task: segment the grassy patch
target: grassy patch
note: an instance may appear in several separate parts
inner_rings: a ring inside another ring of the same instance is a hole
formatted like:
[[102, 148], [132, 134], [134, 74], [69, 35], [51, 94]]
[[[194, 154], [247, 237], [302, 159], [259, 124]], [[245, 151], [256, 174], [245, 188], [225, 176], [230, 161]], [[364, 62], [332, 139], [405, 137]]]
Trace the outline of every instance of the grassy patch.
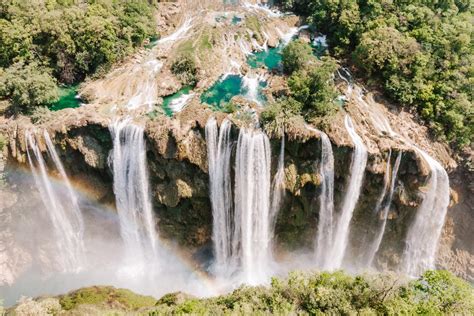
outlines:
[[60, 301], [61, 307], [65, 310], [72, 310], [83, 304], [92, 305], [97, 305], [110, 306], [116, 308], [118, 304], [123, 310], [132, 311], [142, 308], [154, 306], [156, 302], [156, 299], [150, 296], [145, 296], [136, 294], [129, 290], [123, 289], [117, 289], [113, 287], [103, 287], [96, 286], [92, 287], [77, 290], [60, 297]]
[[191, 40], [188, 40], [183, 42], [177, 47], [176, 54], [177, 56], [182, 55], [187, 55], [192, 56], [194, 52], [193, 42]]
[[250, 29], [254, 34], [254, 38], [255, 37], [257, 41], [261, 41], [261, 29], [262, 27], [259, 20], [257, 16], [250, 16], [246, 18], [245, 22], [246, 28]]
[[2, 134], [0, 134], [0, 150], [1, 152], [7, 143], [6, 137]]

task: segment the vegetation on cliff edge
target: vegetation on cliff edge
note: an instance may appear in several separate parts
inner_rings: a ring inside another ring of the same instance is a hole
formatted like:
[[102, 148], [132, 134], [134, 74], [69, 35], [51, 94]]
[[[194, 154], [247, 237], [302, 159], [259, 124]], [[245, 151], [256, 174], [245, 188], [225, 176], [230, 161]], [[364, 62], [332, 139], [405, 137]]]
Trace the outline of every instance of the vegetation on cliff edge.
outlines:
[[388, 97], [411, 110], [415, 110], [437, 136], [459, 147], [470, 144], [474, 136], [474, 108], [473, 104], [474, 90], [474, 52], [472, 40], [474, 32], [473, 14], [474, 6], [470, 0], [425, 1], [323, 0], [281, 0], [280, 3], [286, 8], [308, 17], [309, 22], [316, 26], [317, 30], [327, 35], [330, 49], [334, 56], [349, 59], [369, 81], [380, 83]]
[[15, 111], [25, 111], [39, 105], [44, 105], [58, 98], [57, 84], [70, 84], [82, 81], [87, 76], [105, 71], [112, 64], [128, 55], [147, 38], [155, 35], [154, 8], [154, 1], [139, 0], [125, 1], [102, 0], [96, 1], [46, 0], [24, 1], [5, 0], [0, 2], [0, 99], [9, 99]]
[[335, 113], [339, 109], [335, 101], [338, 95], [334, 80], [334, 74], [338, 66], [336, 60], [330, 57], [326, 56], [319, 59], [313, 55], [312, 47], [300, 40], [294, 40], [282, 50], [282, 62], [285, 73], [288, 77], [287, 82], [289, 90], [287, 96], [283, 97], [268, 105], [262, 113], [261, 118], [267, 132], [271, 134], [281, 134], [281, 128], [290, 129], [292, 124], [304, 124], [304, 119], [308, 121], [316, 119], [320, 119]]

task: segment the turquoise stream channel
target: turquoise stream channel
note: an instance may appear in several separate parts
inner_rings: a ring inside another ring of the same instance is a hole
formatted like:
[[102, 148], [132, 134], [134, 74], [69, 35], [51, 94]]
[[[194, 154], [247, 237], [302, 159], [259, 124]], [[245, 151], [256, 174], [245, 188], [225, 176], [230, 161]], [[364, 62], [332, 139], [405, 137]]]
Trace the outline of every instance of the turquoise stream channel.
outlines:
[[81, 103], [81, 102], [80, 98], [77, 98], [78, 86], [76, 85], [72, 85], [74, 86], [63, 87], [59, 88], [59, 99], [56, 101], [50, 104], [49, 109], [53, 111], [56, 111], [61, 110], [67, 108], [76, 108], [80, 107]]
[[215, 84], [201, 95], [201, 102], [206, 103], [212, 106], [216, 109], [223, 109], [228, 102], [235, 96], [242, 94], [242, 77], [238, 75], [229, 75], [223, 79], [219, 79]]
[[279, 46], [262, 51], [254, 52], [253, 54], [248, 56], [247, 61], [248, 65], [252, 68], [259, 68], [265, 66], [267, 69], [272, 70], [281, 68], [282, 54], [283, 45], [279, 45]]
[[[201, 95], [201, 102], [211, 105], [215, 110], [226, 110], [226, 106], [231, 100], [235, 96], [241, 95], [245, 97], [247, 90], [243, 85], [243, 77], [233, 74], [220, 79], [210, 88]], [[260, 81], [259, 85], [258, 102], [266, 102], [265, 96], [261, 92], [262, 88], [266, 87], [267, 83], [264, 81]]]
[[189, 86], [186, 86], [182, 88], [182, 89], [175, 93], [171, 95], [164, 97], [162, 107], [164, 111], [167, 116], [172, 117], [174, 113], [172, 109], [170, 108], [170, 104], [175, 100], [181, 97], [186, 94], [188, 94], [192, 91], [193, 87]]

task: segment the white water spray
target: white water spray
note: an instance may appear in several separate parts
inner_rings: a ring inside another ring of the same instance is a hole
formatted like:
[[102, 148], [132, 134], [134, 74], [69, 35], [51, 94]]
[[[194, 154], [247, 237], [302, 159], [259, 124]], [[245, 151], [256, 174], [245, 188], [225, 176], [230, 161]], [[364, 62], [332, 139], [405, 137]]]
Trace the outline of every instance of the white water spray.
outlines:
[[360, 195], [361, 188], [368, 155], [367, 150], [362, 140], [356, 132], [350, 117], [346, 115], [345, 120], [345, 126], [354, 145], [354, 151], [351, 163], [351, 172], [350, 181], [343, 201], [341, 213], [338, 219], [334, 237], [334, 244], [331, 253], [331, 269], [341, 268], [345, 252], [347, 247], [351, 221], [353, 213]]
[[158, 43], [159, 45], [171, 42], [172, 43], [187, 36], [187, 32], [191, 29], [192, 25], [193, 19], [188, 17], [189, 18], [186, 18], [182, 25], [171, 34], [159, 40]]
[[111, 159], [114, 178], [114, 191], [116, 198], [116, 204], [120, 222], [121, 233], [125, 246], [127, 252], [126, 256], [143, 268], [146, 261], [152, 260], [155, 262], [159, 250], [158, 239], [149, 191], [148, 174], [146, 160], [146, 147], [143, 128], [130, 123], [128, 119], [121, 121], [117, 120], [109, 127], [113, 142], [113, 147]]
[[[63, 166], [47, 132], [45, 130], [44, 135], [48, 151], [51, 156], [56, 168], [59, 172], [61, 179], [67, 185], [67, 193], [60, 192], [53, 184], [48, 175], [47, 165], [46, 164], [35, 137], [32, 133], [27, 131], [25, 135], [27, 148], [27, 157], [43, 202], [47, 209], [54, 228], [55, 237], [59, 262], [63, 272], [79, 272], [85, 263], [85, 253], [83, 241], [83, 236], [84, 228], [82, 214], [77, 202], [77, 197], [73, 191], [66, 174]], [[30, 153], [30, 149], [32, 151], [36, 161], [36, 166]]]
[[318, 233], [316, 243], [316, 260], [317, 266], [323, 269], [329, 268], [330, 264], [330, 258], [328, 255], [332, 246], [334, 238], [333, 228], [334, 222], [333, 216], [334, 210], [334, 203], [333, 199], [334, 193], [334, 159], [331, 142], [325, 133], [321, 132], [321, 152], [320, 173], [322, 177], [320, 199], [320, 206], [318, 228]]
[[423, 151], [415, 147], [417, 151], [428, 164], [430, 168], [430, 175], [425, 186], [429, 189], [424, 195], [423, 201], [417, 211], [416, 216], [408, 231], [405, 250], [403, 254], [401, 267], [402, 271], [410, 275], [417, 276], [421, 274], [426, 270], [434, 268], [438, 243], [444, 223], [449, 203], [449, 179], [445, 170], [440, 163]]
[[268, 137], [261, 131], [246, 129], [240, 130], [237, 146], [236, 155], [235, 194], [235, 216], [234, 249], [240, 249], [241, 266], [243, 281], [249, 284], [256, 284], [264, 282], [270, 275], [269, 266], [272, 257], [271, 253], [270, 200], [270, 179], [271, 151]]
[[385, 183], [383, 192], [380, 198], [377, 203], [375, 211], [377, 216], [382, 218], [382, 222], [372, 242], [368, 247], [368, 253], [365, 257], [366, 261], [365, 267], [371, 267], [373, 263], [375, 257], [380, 248], [385, 231], [388, 215], [393, 197], [397, 177], [402, 155], [401, 151], [399, 152], [390, 176], [390, 172], [391, 150], [389, 156], [387, 163], [387, 168], [385, 174]]
[[233, 232], [232, 201], [231, 170], [231, 165], [232, 143], [230, 138], [231, 126], [231, 122], [227, 119], [222, 122], [219, 133], [216, 118], [210, 118], [205, 126], [209, 170], [210, 188], [210, 196], [212, 204], [213, 224], [213, 232], [212, 237], [214, 246], [215, 260], [214, 268], [217, 276], [224, 277], [229, 277], [235, 270], [237, 262], [232, 247]]
[[244, 96], [249, 100], [250, 100], [258, 104], [262, 104], [259, 95], [260, 83], [264, 81], [266, 79], [262, 76], [261, 76], [248, 72], [242, 79], [242, 86], [243, 88], [246, 92]]
[[140, 88], [138, 88], [136, 92], [130, 99], [127, 104], [127, 108], [132, 109], [136, 109], [142, 106], [147, 106], [150, 111], [153, 105], [157, 102], [157, 98], [158, 88], [156, 80], [156, 76], [158, 75], [161, 70], [163, 63], [155, 59], [151, 59], [142, 65], [135, 66], [133, 70], [134, 75], [142, 77], [142, 81], [140, 84]]
[[270, 234], [272, 237], [274, 234], [274, 229], [278, 213], [280, 209], [282, 200], [284, 196], [285, 192], [285, 168], [284, 164], [285, 142], [285, 134], [283, 131], [282, 136], [279, 159], [278, 162], [277, 171], [274, 177], [272, 185], [272, 198], [271, 202], [270, 225], [271, 229]]
[[187, 93], [189, 94], [184, 94], [177, 98], [173, 100], [169, 103], [169, 107], [172, 112], [175, 113], [181, 112], [188, 104], [194, 96], [194, 93]]

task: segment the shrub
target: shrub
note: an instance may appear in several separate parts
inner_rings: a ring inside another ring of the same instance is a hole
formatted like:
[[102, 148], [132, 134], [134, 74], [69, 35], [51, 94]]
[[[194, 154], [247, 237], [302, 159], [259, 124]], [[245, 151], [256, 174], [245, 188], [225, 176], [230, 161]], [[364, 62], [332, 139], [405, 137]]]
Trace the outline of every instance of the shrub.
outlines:
[[176, 58], [171, 67], [172, 73], [178, 77], [182, 84], [187, 85], [194, 86], [197, 81], [197, 69], [195, 63], [195, 61], [193, 57], [187, 54], [183, 54]]
[[111, 287], [91, 287], [89, 288], [84, 288], [61, 296], [59, 302], [64, 310], [72, 310], [79, 306], [84, 304], [93, 305], [117, 306], [118, 303], [123, 309], [131, 311], [141, 308], [154, 306], [157, 300], [152, 297], [139, 295], [125, 289], [118, 289]]
[[324, 116], [332, 113], [337, 110], [337, 106], [335, 105], [334, 101], [338, 94], [333, 79], [333, 75], [337, 68], [337, 64], [334, 59], [327, 57], [323, 57], [322, 61], [318, 61], [295, 72], [289, 77], [288, 84], [292, 97], [303, 105], [303, 109], [308, 117], [319, 116]]
[[0, 98], [9, 98], [14, 108], [18, 111], [28, 110], [37, 105], [44, 105], [53, 101], [58, 97], [58, 92], [55, 79], [50, 74], [50, 70], [35, 63], [26, 64], [19, 62], [8, 68], [0, 74]]
[[311, 47], [306, 43], [300, 40], [296, 40], [291, 42], [283, 49], [282, 54], [282, 62], [285, 73], [291, 74], [296, 71], [301, 70], [308, 62], [314, 58]]

